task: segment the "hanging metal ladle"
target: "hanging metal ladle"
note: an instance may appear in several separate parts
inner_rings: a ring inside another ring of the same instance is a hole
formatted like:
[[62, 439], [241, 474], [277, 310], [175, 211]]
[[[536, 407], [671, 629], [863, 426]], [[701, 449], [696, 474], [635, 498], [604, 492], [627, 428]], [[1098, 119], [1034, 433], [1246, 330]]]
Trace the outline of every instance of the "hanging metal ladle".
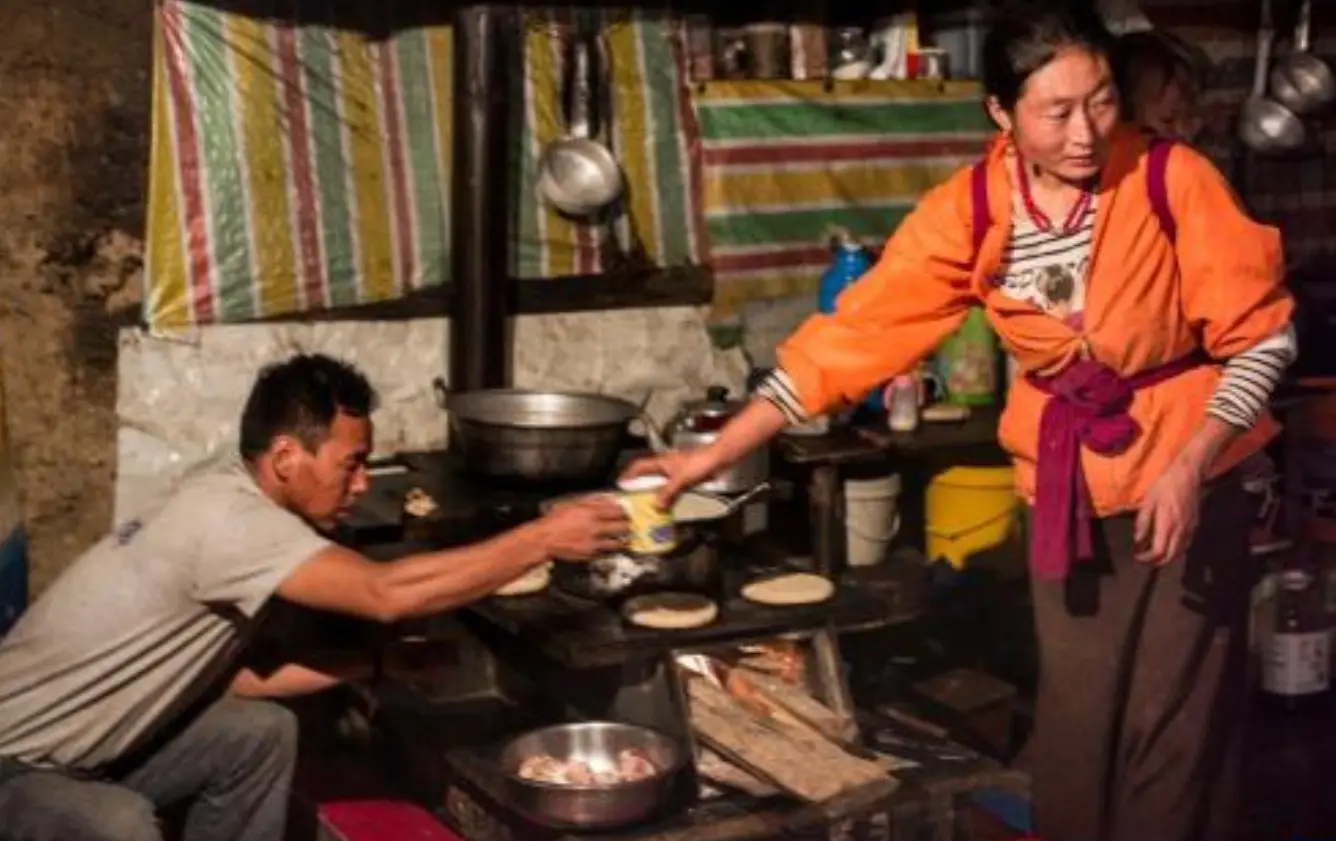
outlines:
[[543, 200], [568, 216], [583, 218], [593, 216], [603, 211], [619, 199], [624, 189], [622, 171], [611, 151], [595, 138], [595, 120], [602, 116], [594, 113], [596, 98], [593, 90], [595, 77], [594, 62], [601, 59], [602, 51], [598, 48], [597, 33], [590, 33], [586, 27], [580, 25], [575, 31], [568, 60], [571, 71], [568, 76], [567, 91], [570, 104], [567, 136], [548, 145], [539, 160], [538, 191]]
[[1282, 155], [1298, 151], [1305, 142], [1306, 130], [1302, 120], [1286, 106], [1267, 97], [1266, 86], [1274, 35], [1270, 0], [1262, 0], [1262, 16], [1258, 37], [1258, 52], [1252, 93], [1244, 105], [1240, 117], [1238, 131], [1240, 139], [1247, 148], [1261, 155]]
[[1279, 61], [1270, 76], [1272, 97], [1297, 115], [1310, 115], [1327, 107], [1336, 101], [1336, 76], [1329, 65], [1310, 51], [1311, 0], [1302, 0], [1291, 52]]

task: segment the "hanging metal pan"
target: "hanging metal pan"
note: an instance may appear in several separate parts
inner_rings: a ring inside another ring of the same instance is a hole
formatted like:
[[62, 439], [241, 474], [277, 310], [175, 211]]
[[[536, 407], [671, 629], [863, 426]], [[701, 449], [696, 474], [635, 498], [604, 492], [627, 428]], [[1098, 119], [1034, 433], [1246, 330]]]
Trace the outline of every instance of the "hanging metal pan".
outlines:
[[1311, 0], [1302, 1], [1295, 33], [1293, 51], [1277, 62], [1270, 75], [1271, 92], [1274, 99], [1297, 115], [1310, 115], [1329, 107], [1336, 99], [1336, 76], [1329, 65], [1310, 51]]

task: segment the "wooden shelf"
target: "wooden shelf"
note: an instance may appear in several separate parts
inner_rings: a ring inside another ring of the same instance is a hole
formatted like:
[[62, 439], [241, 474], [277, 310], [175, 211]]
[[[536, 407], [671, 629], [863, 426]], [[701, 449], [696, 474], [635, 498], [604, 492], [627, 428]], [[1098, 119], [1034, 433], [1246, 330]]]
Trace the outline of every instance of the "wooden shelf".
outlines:
[[936, 97], [957, 98], [972, 96], [983, 97], [981, 84], [974, 80], [876, 80], [872, 79], [842, 80], [825, 79], [805, 80], [718, 79], [691, 83], [696, 98], [713, 99], [755, 99], [782, 98], [805, 99], [821, 97], [856, 99], [863, 96], [874, 97], [881, 102], [898, 98], [919, 99]]
[[945, 452], [966, 459], [983, 458], [987, 460], [1003, 455], [996, 438], [1000, 411], [997, 407], [975, 408], [966, 421], [958, 423], [923, 423], [916, 431], [909, 433], [895, 433], [883, 427], [840, 427], [823, 436], [782, 435], [779, 440], [779, 448], [786, 460], [796, 464], [831, 463], [850, 463], [872, 460], [886, 456], [921, 457]]

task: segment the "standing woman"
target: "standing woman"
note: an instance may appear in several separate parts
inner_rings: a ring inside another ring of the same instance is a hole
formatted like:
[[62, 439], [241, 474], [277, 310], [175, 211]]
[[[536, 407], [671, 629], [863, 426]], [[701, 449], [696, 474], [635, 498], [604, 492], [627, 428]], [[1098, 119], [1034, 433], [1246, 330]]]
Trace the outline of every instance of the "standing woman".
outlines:
[[1244, 215], [1222, 175], [1203, 157], [1182, 144], [1167, 148], [1157, 206], [1148, 171], [1155, 156], [1143, 132], [1122, 124], [1104, 27], [1054, 4], [1008, 14], [992, 29], [983, 46], [987, 108], [999, 131], [980, 167], [963, 170], [927, 194], [890, 239], [878, 264], [841, 297], [835, 314], [811, 316], [778, 350], [779, 368], [711, 446], [647, 458], [629, 471], [669, 476], [666, 499], [737, 461], [788, 426], [856, 401], [878, 384], [917, 365], [979, 304], [1025, 375], [1014, 382], [1001, 423], [999, 440], [1015, 461], [1019, 494], [1031, 504], [1032, 593], [1039, 641], [1041, 677], [1030, 755], [1037, 829], [1044, 841], [1194, 841], [1232, 837], [1240, 729], [1246, 706], [1246, 618], [1251, 579], [1247, 533], [1253, 510], [1236, 468], [1277, 432], [1265, 406], [1293, 353], [1291, 298], [1282, 282], [1280, 236]]

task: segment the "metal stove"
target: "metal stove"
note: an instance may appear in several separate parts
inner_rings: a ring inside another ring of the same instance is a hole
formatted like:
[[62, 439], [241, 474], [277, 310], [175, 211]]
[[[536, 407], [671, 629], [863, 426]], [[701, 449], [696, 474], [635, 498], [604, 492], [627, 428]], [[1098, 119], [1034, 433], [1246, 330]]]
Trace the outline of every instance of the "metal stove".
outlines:
[[[650, 631], [626, 626], [612, 605], [577, 598], [557, 590], [518, 599], [489, 599], [454, 614], [408, 623], [393, 632], [453, 641], [457, 653], [452, 665], [410, 685], [385, 682], [379, 691], [377, 723], [386, 746], [389, 769], [413, 794], [472, 839], [505, 830], [499, 837], [561, 837], [509, 812], [493, 780], [493, 751], [510, 736], [553, 721], [603, 719], [649, 726], [693, 746], [685, 699], [673, 657], [684, 652], [711, 652], [778, 637], [801, 642], [807, 655], [807, 672], [813, 695], [853, 722], [855, 717], [835, 634], [840, 628], [868, 628], [893, 621], [892, 609], [876, 589], [845, 580], [831, 601], [818, 606], [776, 609], [749, 604], [737, 595], [744, 579], [758, 568], [780, 568], [785, 562], [781, 548], [765, 546], [764, 535], [732, 541], [725, 550], [720, 619], [708, 627], [678, 632]], [[388, 559], [417, 550], [479, 540], [537, 516], [541, 501], [575, 489], [510, 487], [474, 480], [454, 470], [442, 454], [403, 457], [393, 471], [380, 470], [359, 513], [345, 524], [344, 540], [369, 556]], [[701, 821], [742, 821], [739, 832], [758, 821], [781, 821], [795, 807], [783, 803], [771, 809], [742, 796], [702, 802], [694, 775], [685, 774], [673, 814], [659, 827], [642, 827], [624, 837], [657, 838], [699, 831]], [[441, 515], [430, 534], [405, 539], [399, 515], [403, 496], [411, 487], [420, 487], [441, 503]], [[750, 831], [721, 837], [759, 837]]]

